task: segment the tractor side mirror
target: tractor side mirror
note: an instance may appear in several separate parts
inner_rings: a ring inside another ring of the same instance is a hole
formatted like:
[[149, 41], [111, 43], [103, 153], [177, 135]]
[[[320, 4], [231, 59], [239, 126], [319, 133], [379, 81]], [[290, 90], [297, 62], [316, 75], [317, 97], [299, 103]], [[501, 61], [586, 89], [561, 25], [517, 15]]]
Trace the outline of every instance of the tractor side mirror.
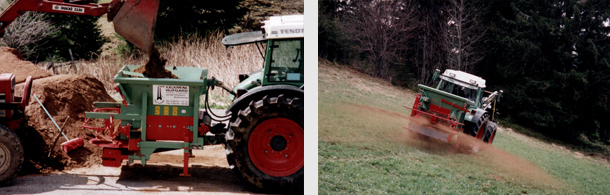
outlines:
[[438, 79], [440, 74], [440, 70], [438, 69], [436, 69], [434, 73], [432, 78], [432, 82], [434, 82]]

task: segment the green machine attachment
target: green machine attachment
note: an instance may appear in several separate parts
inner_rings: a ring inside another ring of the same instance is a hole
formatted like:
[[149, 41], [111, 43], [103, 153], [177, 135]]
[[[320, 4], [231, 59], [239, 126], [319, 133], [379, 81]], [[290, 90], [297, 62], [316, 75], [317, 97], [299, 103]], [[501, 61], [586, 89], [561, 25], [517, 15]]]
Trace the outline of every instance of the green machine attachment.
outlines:
[[[125, 158], [130, 164], [135, 160], [140, 160], [143, 165], [150, 159], [150, 155], [154, 152], [176, 149], [184, 149], [184, 171], [182, 175], [188, 176], [188, 157], [193, 149], [202, 149], [206, 139], [205, 134], [210, 131], [209, 123], [202, 122], [206, 111], [199, 111], [200, 96], [207, 93], [206, 86], [220, 84], [215, 79], [207, 80], [207, 69], [188, 67], [167, 67], [178, 79], [161, 78], [163, 79], [148, 78], [141, 74], [131, 71], [140, 66], [132, 65], [127, 65], [115, 76], [114, 81], [119, 84], [114, 88], [122, 95], [122, 103], [114, 102], [94, 102], [96, 109], [92, 112], [86, 112], [86, 119], [82, 127], [96, 130], [96, 138], [88, 141], [93, 144], [104, 148], [102, 158], [104, 166], [119, 167]], [[90, 119], [104, 119], [104, 128], [88, 126]], [[114, 120], [120, 120], [120, 124]]]

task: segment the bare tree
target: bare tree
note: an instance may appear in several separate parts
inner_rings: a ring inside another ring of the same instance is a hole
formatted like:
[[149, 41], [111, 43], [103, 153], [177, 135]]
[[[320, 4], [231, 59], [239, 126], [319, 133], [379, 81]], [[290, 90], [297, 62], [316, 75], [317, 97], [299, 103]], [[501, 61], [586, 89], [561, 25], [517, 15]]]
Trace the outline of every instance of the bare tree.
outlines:
[[[46, 43], [45, 38], [52, 38], [53, 34], [58, 31], [58, 28], [52, 25], [49, 21], [45, 19], [45, 15], [43, 13], [35, 12], [26, 12], [20, 16], [5, 29], [5, 33], [0, 42], [0, 45], [10, 47], [18, 50], [21, 54], [26, 56], [30, 55], [38, 48], [43, 47]], [[6, 0], [0, 0], [0, 12], [7, 8], [10, 3]]]
[[347, 39], [354, 42], [354, 49], [365, 55], [373, 65], [372, 75], [378, 77], [389, 79], [392, 77], [392, 65], [400, 62], [404, 53], [408, 48], [408, 42], [414, 37], [413, 30], [416, 29], [418, 24], [414, 16], [416, 8], [412, 6], [410, 1], [356, 0], [348, 3], [344, 10], [342, 10], [343, 14], [339, 25]]
[[446, 23], [447, 30], [445, 32], [444, 36], [446, 40], [444, 49], [448, 52], [447, 59], [447, 68], [462, 70], [468, 72], [473, 72], [476, 64], [484, 58], [484, 45], [482, 45], [484, 35], [486, 31], [480, 23], [480, 19], [478, 15], [479, 11], [477, 7], [475, 7], [464, 0], [451, 0], [445, 11], [448, 16]]
[[5, 34], [2, 38], [2, 44], [9, 47], [16, 49], [23, 55], [26, 56], [30, 55], [38, 48], [45, 46], [47, 38], [51, 36], [58, 31], [58, 28], [50, 24], [44, 17], [44, 13], [34, 12], [26, 12], [18, 18], [5, 29]]
[[446, 64], [445, 60], [446, 53], [443, 52], [446, 39], [441, 38], [446, 30], [445, 25], [446, 27], [445, 17], [446, 13], [442, 11], [447, 2], [444, 1], [418, 1], [418, 20], [420, 23], [421, 28], [417, 30], [418, 32], [417, 36], [418, 38], [416, 45], [417, 49], [416, 49], [411, 63], [416, 67], [415, 74], [416, 83], [422, 83], [428, 85], [432, 84], [432, 77], [434, 69], [442, 69]]

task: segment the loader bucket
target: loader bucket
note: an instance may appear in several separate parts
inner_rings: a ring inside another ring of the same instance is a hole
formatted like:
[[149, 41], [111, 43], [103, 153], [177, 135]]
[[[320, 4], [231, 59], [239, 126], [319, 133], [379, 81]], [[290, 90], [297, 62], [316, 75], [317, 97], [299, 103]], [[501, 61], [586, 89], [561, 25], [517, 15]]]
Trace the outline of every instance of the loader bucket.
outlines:
[[157, 14], [160, 0], [125, 0], [112, 20], [114, 24], [115, 32], [142, 50], [142, 51], [150, 56], [152, 51], [154, 34], [156, 24]]

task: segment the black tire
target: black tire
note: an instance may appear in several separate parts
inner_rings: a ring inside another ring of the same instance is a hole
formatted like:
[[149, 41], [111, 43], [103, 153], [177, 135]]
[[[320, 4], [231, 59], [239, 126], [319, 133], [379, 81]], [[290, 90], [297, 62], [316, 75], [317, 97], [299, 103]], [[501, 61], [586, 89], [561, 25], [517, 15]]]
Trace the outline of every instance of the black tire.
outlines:
[[22, 144], [16, 133], [4, 126], [0, 125], [0, 185], [4, 186], [11, 184], [12, 180], [16, 177], [21, 168], [24, 161], [24, 152]]
[[[232, 120], [228, 134], [232, 135], [233, 140], [227, 139], [228, 149], [231, 153], [227, 155], [228, 162], [239, 177], [256, 189], [268, 192], [302, 192], [304, 181], [304, 168], [302, 164], [304, 144], [303, 134], [304, 114], [303, 96], [297, 97], [290, 97], [282, 95], [273, 96], [269, 95], [257, 100], [252, 100], [247, 107], [241, 108]], [[254, 162], [262, 162], [258, 159], [268, 160], [272, 154], [260, 154], [262, 150], [271, 153], [276, 156], [279, 154], [286, 156], [288, 162], [285, 167], [291, 167], [290, 171], [282, 172], [284, 175], [274, 176], [266, 169], [275, 167], [270, 164], [261, 163], [268, 166], [264, 167], [258, 167], [262, 164]], [[282, 135], [275, 134], [267, 135], [259, 132], [267, 132], [271, 133], [271, 129], [267, 130], [263, 128], [268, 124], [280, 126], [287, 126], [292, 127], [287, 129], [296, 130], [295, 136], [290, 132], [288, 137], [285, 133]], [[259, 147], [256, 143], [267, 143], [267, 148], [263, 147]], [[280, 143], [283, 139], [284, 146], [274, 147], [276, 143]], [[287, 153], [282, 154], [282, 151], [291, 153], [290, 159]], [[249, 148], [249, 143], [257, 146]], [[288, 146], [298, 149], [288, 150]], [[269, 141], [264, 140], [269, 135]], [[263, 139], [258, 139], [262, 135]], [[282, 122], [277, 124], [273, 122]]]
[[474, 137], [476, 137], [479, 132], [479, 131], [488, 126], [489, 121], [486, 117], [482, 122], [476, 123], [467, 122], [465, 125], [464, 129], [464, 133], [470, 135]]
[[[486, 125], [485, 133], [483, 139], [484, 142], [492, 144], [495, 137], [494, 133], [495, 134], [497, 130], [497, 124], [493, 122], [489, 122], [487, 126]], [[492, 136], [493, 134], [493, 138]]]
[[464, 130], [463, 133], [474, 137], [474, 135], [475, 137], [478, 129], [478, 128], [476, 124], [474, 123], [469, 122], [465, 122]]

